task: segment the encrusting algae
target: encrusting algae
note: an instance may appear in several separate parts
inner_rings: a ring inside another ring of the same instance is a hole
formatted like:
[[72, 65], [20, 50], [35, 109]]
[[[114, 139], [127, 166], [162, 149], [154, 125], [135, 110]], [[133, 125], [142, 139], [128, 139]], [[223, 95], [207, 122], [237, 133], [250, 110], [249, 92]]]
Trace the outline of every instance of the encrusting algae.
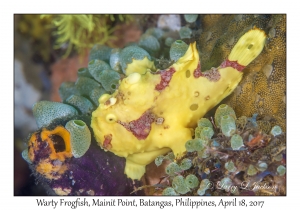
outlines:
[[153, 161], [158, 155], [162, 155], [171, 150], [178, 157], [182, 156], [185, 151], [185, 142], [193, 137], [192, 130], [196, 125], [199, 118], [216, 105], [233, 91], [240, 81], [242, 77], [242, 70], [253, 60], [258, 56], [263, 49], [266, 37], [265, 33], [261, 30], [254, 28], [241, 37], [225, 61], [219, 67], [203, 73], [200, 68], [200, 60], [198, 52], [196, 48], [196, 43], [191, 44], [183, 57], [182, 57], [168, 69], [159, 71], [152, 73], [148, 70], [141, 72], [133, 72], [120, 82], [119, 89], [115, 91], [112, 95], [102, 95], [99, 100], [100, 104], [98, 108], [92, 113], [92, 121], [91, 126], [101, 147], [114, 153], [119, 156], [126, 158], [126, 163], [125, 172], [131, 179], [140, 179], [145, 172], [145, 166]]

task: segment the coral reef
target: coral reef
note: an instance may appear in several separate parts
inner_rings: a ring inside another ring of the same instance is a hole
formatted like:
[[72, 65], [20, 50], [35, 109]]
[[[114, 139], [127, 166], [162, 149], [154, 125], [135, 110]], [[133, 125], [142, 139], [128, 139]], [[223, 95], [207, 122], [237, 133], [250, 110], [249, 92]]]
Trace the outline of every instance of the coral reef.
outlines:
[[286, 123], [286, 31], [286, 15], [205, 15], [200, 17], [202, 20], [202, 32], [198, 39], [201, 61], [201, 69], [208, 69], [213, 66], [217, 66], [220, 62], [226, 58], [232, 47], [237, 41], [241, 35], [254, 26], [263, 29], [267, 35], [267, 41], [263, 50], [254, 62], [249, 65], [243, 70], [244, 75], [242, 80], [232, 95], [231, 95], [224, 101], [235, 110], [237, 116], [251, 116], [256, 112], [259, 116], [260, 120], [270, 122], [271, 126], [278, 125], [285, 131]]
[[[170, 195], [286, 195], [286, 174], [285, 160], [286, 150], [285, 133], [275, 135], [263, 132], [259, 126], [254, 126], [253, 122], [250, 117], [245, 123], [244, 127], [239, 127], [228, 136], [222, 131], [221, 126], [214, 126], [214, 133], [209, 137], [194, 138], [188, 141], [186, 145], [187, 153], [180, 159], [174, 159], [166, 166], [165, 173], [156, 188], [155, 194]], [[169, 159], [170, 153], [166, 156], [158, 156], [155, 160], [155, 164], [158, 166], [162, 164], [164, 160]], [[206, 121], [206, 118], [202, 118], [198, 121]], [[220, 114], [216, 112], [215, 117]], [[232, 122], [237, 123], [238, 119]], [[237, 141], [234, 145], [232, 141]]]

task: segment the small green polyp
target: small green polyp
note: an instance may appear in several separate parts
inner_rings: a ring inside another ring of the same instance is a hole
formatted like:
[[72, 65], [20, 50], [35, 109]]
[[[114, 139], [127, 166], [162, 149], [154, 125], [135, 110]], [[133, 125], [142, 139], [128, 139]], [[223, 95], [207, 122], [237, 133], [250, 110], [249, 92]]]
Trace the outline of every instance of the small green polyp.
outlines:
[[184, 177], [180, 175], [181, 176], [177, 176], [173, 179], [172, 186], [177, 192], [181, 194], [185, 194], [190, 191], [190, 190], [186, 184], [185, 181]]
[[185, 13], [184, 18], [188, 23], [192, 23], [195, 22], [198, 17], [198, 14], [186, 14]]
[[206, 118], [201, 118], [198, 122], [198, 127], [202, 129], [205, 127], [209, 127], [213, 129], [213, 126], [211, 122]]
[[27, 163], [32, 164], [32, 161], [29, 159], [28, 154], [28, 149], [24, 149], [26, 150], [23, 150], [22, 155], [22, 157]]
[[173, 196], [178, 195], [172, 187], [168, 187], [164, 189], [162, 193], [162, 195], [167, 196]]
[[71, 136], [71, 148], [73, 156], [76, 158], [82, 157], [86, 152], [89, 148], [91, 143], [91, 134], [88, 127], [87, 126], [83, 121], [79, 120], [72, 120], [68, 122], [65, 127], [69, 132]]
[[221, 104], [217, 109], [215, 113], [214, 119], [215, 117], [215, 122], [216, 126], [220, 127], [222, 117], [226, 115], [230, 115], [235, 120], [236, 120], [236, 116], [234, 111], [231, 107], [226, 104]]
[[225, 168], [230, 172], [235, 172], [237, 169], [232, 161], [227, 162], [225, 164]]
[[234, 134], [231, 138], [230, 143], [231, 141], [231, 146], [233, 150], [238, 150], [243, 146], [244, 146], [242, 137], [240, 135], [236, 134]]
[[89, 60], [93, 60], [97, 59], [105, 61], [107, 61], [108, 63], [111, 52], [111, 48], [107, 46], [98, 44], [94, 45], [90, 52], [89, 59]]
[[66, 103], [67, 103], [75, 107], [79, 110], [80, 110], [81, 114], [88, 114], [92, 112], [94, 108], [93, 104], [86, 98], [82, 96], [72, 95], [67, 99], [66, 98]]
[[193, 140], [188, 140], [185, 145], [186, 149], [188, 152], [201, 151], [203, 148], [204, 150], [205, 141], [201, 139], [191, 139]]
[[224, 115], [226, 116], [222, 116], [221, 121], [221, 129], [223, 134], [228, 137], [232, 136], [236, 131], [236, 126], [235, 121], [233, 117], [229, 115]]
[[181, 27], [179, 31], [180, 38], [182, 39], [191, 38], [192, 32], [192, 31], [189, 27], [185, 26], [183, 27]]
[[78, 68], [77, 75], [79, 77], [84, 77], [93, 78], [91, 74], [89, 72], [88, 68], [80, 68], [79, 70]]
[[188, 188], [189, 187], [191, 189], [198, 187], [199, 183], [199, 182], [198, 178], [194, 175], [193, 174], [189, 174], [185, 179], [185, 182]]
[[181, 169], [177, 163], [173, 162], [171, 163], [167, 166], [165, 170], [168, 175], [173, 176], [177, 174], [177, 173], [181, 171]]
[[80, 95], [84, 96], [88, 96], [93, 89], [100, 89], [101, 87], [101, 85], [93, 79], [86, 77], [79, 77], [76, 82], [76, 84], [75, 82], [76, 88], [80, 94]]
[[75, 82], [64, 82], [60, 85], [59, 90], [59, 94], [62, 101], [64, 101], [69, 97], [74, 94], [75, 96], [75, 94], [79, 94], [79, 92], [77, 88], [76, 87]]
[[187, 170], [192, 167], [192, 160], [188, 159], [189, 158], [185, 158], [181, 161], [180, 166], [180, 168], [183, 170]]
[[120, 63], [120, 54], [121, 50], [118, 48], [114, 49], [111, 51], [111, 55], [110, 58], [109, 63], [112, 69], [118, 72], [119, 73], [123, 72], [122, 71], [122, 69]]
[[176, 40], [176, 41], [172, 43], [170, 50], [170, 59], [176, 62], [177, 61], [185, 54], [188, 48], [188, 46], [184, 41], [180, 40]]
[[204, 195], [206, 190], [209, 189], [210, 185], [210, 183], [209, 179], [203, 179], [200, 184], [200, 186], [198, 190], [197, 189], [197, 194], [200, 195]]
[[276, 125], [276, 126], [273, 127], [270, 132], [273, 136], [277, 136], [281, 134], [282, 132], [282, 131], [281, 127]]
[[252, 164], [250, 164], [247, 170], [247, 175], [252, 176], [256, 174], [257, 174], [258, 171], [257, 170]]
[[279, 176], [283, 176], [286, 172], [286, 168], [282, 165], [281, 165], [277, 167], [277, 171], [279, 175]]
[[77, 110], [73, 107], [69, 105], [57, 102], [45, 101], [41, 101], [36, 103], [33, 105], [33, 113], [34, 117], [36, 120], [38, 128], [46, 127], [47, 126], [54, 120], [60, 118], [64, 118], [71, 117], [77, 114], [78, 114]]
[[206, 139], [211, 139], [211, 138], [214, 134], [214, 132], [212, 128], [210, 127], [204, 127], [201, 132], [200, 134], [201, 138], [201, 139], [208, 140]]
[[93, 60], [88, 63], [88, 68], [89, 72], [93, 77], [96, 81], [100, 82], [100, 76], [101, 72], [105, 70], [109, 70], [111, 69], [110, 65], [105, 62], [101, 60], [95, 59], [97, 60]]
[[151, 54], [153, 54], [159, 51], [160, 49], [160, 44], [157, 39], [157, 38], [149, 34], [143, 34], [140, 39], [139, 44], [140, 48], [141, 47]]
[[122, 50], [120, 54], [120, 62], [122, 69], [123, 73], [128, 76], [130, 74], [136, 72], [142, 74], [144, 74], [147, 70], [148, 69], [155, 69], [154, 63], [151, 61], [151, 57], [149, 53], [147, 51], [140, 47], [136, 46], [128, 46], [123, 49]]

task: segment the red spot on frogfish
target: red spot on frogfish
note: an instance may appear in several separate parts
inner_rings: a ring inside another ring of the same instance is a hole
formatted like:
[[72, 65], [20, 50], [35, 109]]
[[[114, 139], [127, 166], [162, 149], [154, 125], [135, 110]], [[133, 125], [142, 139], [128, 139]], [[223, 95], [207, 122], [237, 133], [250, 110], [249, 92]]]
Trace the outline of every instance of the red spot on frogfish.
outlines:
[[231, 67], [241, 72], [245, 67], [246, 66], [241, 65], [236, 61], [231, 61], [227, 59], [220, 65], [221, 68], [230, 67]]
[[193, 75], [195, 78], [198, 78], [202, 75], [200, 62], [199, 61], [197, 68], [194, 70]]
[[165, 70], [160, 72], [161, 78], [161, 79], [160, 83], [156, 85], [155, 90], [161, 91], [166, 88], [169, 84], [169, 82], [170, 82], [173, 75], [175, 73], [175, 69], [173, 68], [168, 69], [170, 70]]
[[152, 113], [148, 110], [139, 118], [136, 120], [130, 121], [129, 123], [125, 123], [120, 121], [117, 122], [123, 126], [135, 136], [138, 140], [142, 140], [146, 139], [149, 134], [151, 130], [151, 122], [152, 124], [155, 120], [155, 117], [153, 113]]
[[109, 134], [104, 136], [103, 148], [108, 150], [112, 148], [111, 142], [112, 140], [112, 134]]

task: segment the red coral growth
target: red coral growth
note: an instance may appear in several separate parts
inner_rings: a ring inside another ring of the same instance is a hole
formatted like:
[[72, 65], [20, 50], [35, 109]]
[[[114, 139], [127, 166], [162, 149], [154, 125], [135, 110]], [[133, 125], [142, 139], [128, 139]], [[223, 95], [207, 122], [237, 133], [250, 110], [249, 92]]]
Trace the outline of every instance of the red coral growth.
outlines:
[[231, 67], [238, 70], [238, 71], [242, 71], [245, 67], [246, 66], [241, 65], [236, 61], [229, 61], [227, 58], [220, 66], [221, 68], [230, 67]]
[[202, 75], [200, 63], [199, 61], [197, 68], [194, 70], [193, 74], [195, 78], [198, 78]]
[[161, 78], [161, 79], [160, 83], [156, 85], [155, 90], [161, 91], [166, 88], [171, 80], [172, 77], [175, 72], [175, 69], [173, 68], [168, 69], [170, 70], [165, 70], [160, 72]]
[[151, 130], [151, 122], [152, 124], [155, 120], [155, 116], [148, 110], [139, 118], [128, 123], [123, 123], [125, 122], [118, 121], [118, 123], [125, 127], [128, 131], [132, 132], [132, 133], [138, 140], [142, 140], [146, 139], [149, 134]]
[[104, 136], [103, 148], [108, 150], [112, 148], [111, 142], [112, 140], [112, 134], [109, 134]]

